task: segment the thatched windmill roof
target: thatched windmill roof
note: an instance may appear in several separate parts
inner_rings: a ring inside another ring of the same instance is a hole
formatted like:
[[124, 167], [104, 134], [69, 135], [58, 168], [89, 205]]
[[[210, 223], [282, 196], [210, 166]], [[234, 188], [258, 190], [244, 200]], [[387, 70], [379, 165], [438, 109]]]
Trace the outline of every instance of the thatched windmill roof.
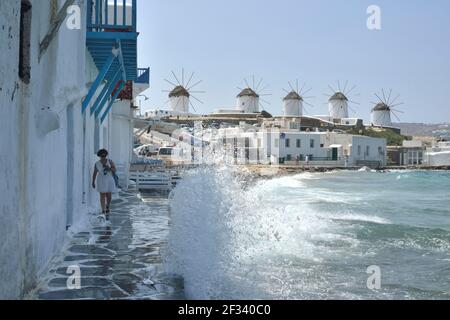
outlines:
[[289, 100], [298, 100], [303, 101], [303, 99], [297, 92], [293, 91], [291, 92], [283, 99], [284, 101]]
[[390, 107], [385, 103], [383, 102], [381, 102], [377, 104], [372, 110], [373, 111], [390, 111]]
[[259, 96], [254, 90], [250, 88], [247, 88], [243, 90], [238, 94], [237, 98], [244, 97], [244, 96], [248, 96], [252, 97], [259, 98]]
[[176, 97], [190, 97], [190, 95], [188, 91], [182, 86], [176, 86], [169, 94], [169, 98]]
[[330, 97], [329, 101], [335, 100], [344, 101], [348, 101], [348, 99], [342, 92], [338, 92], [336, 93]]

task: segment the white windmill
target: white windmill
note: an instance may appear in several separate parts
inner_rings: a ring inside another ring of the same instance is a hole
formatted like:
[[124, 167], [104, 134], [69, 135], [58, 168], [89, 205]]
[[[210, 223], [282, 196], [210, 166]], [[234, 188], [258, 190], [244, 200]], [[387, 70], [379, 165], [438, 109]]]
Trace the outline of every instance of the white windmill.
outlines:
[[349, 103], [360, 104], [353, 101], [348, 98], [350, 94], [356, 87], [355, 85], [349, 90], [347, 92], [348, 80], [345, 85], [342, 89], [339, 81], [337, 82], [338, 86], [336, 91], [330, 84], [329, 87], [330, 91], [331, 89], [332, 95], [326, 94], [325, 95], [330, 98], [328, 100], [329, 116], [334, 119], [340, 119], [349, 118], [349, 109], [355, 112], [349, 105]]
[[202, 82], [202, 80], [198, 81], [191, 85], [195, 73], [193, 72], [185, 84], [185, 74], [184, 69], [182, 69], [181, 76], [181, 81], [178, 80], [180, 79], [172, 70], [171, 72], [173, 76], [175, 81], [170, 81], [166, 79], [164, 80], [175, 87], [171, 90], [163, 90], [163, 92], [167, 92], [169, 97], [168, 106], [169, 104], [170, 111], [176, 114], [186, 114], [190, 113], [190, 106], [196, 112], [194, 105], [190, 99], [191, 97], [203, 105], [203, 102], [192, 94], [205, 93], [204, 91], [193, 91], [191, 90]]
[[375, 94], [379, 101], [377, 102], [372, 102], [375, 106], [371, 112], [371, 122], [373, 126], [382, 127], [392, 127], [392, 120], [391, 113], [400, 123], [400, 119], [396, 113], [404, 113], [401, 111], [394, 108], [401, 105], [404, 103], [396, 103], [396, 102], [400, 96], [399, 94], [395, 99], [391, 100], [392, 94], [392, 89], [390, 90], [389, 95], [386, 95], [384, 89], [382, 89], [381, 98], [379, 94]]
[[247, 79], [244, 79], [246, 86], [245, 88], [237, 88], [242, 91], [237, 95], [236, 106], [236, 110], [245, 113], [260, 113], [260, 106], [262, 106], [261, 102], [268, 104], [271, 104], [262, 98], [264, 96], [268, 96], [271, 94], [263, 94], [264, 90], [268, 89], [268, 86], [261, 88], [263, 81], [262, 77], [255, 87], [255, 78], [253, 75], [253, 84], [251, 87]]
[[313, 97], [305, 97], [305, 95], [312, 90], [312, 88], [308, 89], [309, 90], [304, 91], [306, 84], [306, 82], [300, 90], [298, 80], [296, 80], [296, 87], [294, 88], [290, 81], [288, 83], [290, 87], [291, 91], [283, 89], [287, 94], [283, 99], [283, 112], [284, 116], [291, 117], [299, 117], [303, 116], [305, 107], [304, 108], [304, 104], [306, 104], [312, 107], [314, 107], [309, 103], [304, 100]]

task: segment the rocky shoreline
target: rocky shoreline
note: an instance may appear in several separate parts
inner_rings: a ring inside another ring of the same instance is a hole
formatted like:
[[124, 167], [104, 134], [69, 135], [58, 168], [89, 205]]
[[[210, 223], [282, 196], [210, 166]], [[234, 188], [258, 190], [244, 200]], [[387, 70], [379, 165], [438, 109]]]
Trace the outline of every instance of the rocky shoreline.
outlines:
[[[307, 172], [314, 173], [322, 173], [338, 171], [357, 171], [361, 169], [361, 167], [326, 167], [304, 166], [269, 166], [259, 165], [257, 166], [243, 166], [243, 172], [247, 173], [252, 176], [270, 178], [303, 173]], [[404, 170], [427, 171], [450, 171], [450, 166], [433, 167], [419, 166], [388, 166], [375, 169], [378, 172], [388, 172], [392, 170]]]

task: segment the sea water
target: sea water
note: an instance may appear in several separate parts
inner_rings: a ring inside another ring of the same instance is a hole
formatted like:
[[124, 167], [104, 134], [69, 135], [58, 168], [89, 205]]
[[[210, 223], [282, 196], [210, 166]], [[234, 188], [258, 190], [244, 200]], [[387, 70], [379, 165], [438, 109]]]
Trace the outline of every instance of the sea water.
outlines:
[[[383, 173], [346, 171], [314, 174], [306, 173], [247, 183], [245, 178], [231, 168], [200, 168], [186, 176], [171, 195], [171, 226], [165, 262], [169, 271], [184, 278], [186, 296], [190, 299], [450, 299], [450, 172], [436, 172], [408, 171]], [[380, 286], [372, 287], [370, 279], [373, 270], [379, 270], [376, 275]]]

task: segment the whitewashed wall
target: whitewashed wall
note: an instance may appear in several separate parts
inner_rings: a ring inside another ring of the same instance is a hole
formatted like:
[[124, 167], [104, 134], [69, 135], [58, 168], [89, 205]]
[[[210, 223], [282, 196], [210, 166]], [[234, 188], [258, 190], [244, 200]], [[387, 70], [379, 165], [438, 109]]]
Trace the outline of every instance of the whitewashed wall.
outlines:
[[347, 101], [335, 100], [330, 100], [328, 106], [329, 104], [329, 114], [331, 118], [335, 119], [348, 118], [349, 116], [348, 108], [348, 104]]
[[130, 106], [130, 100], [123, 100], [125, 101], [116, 102], [113, 107], [112, 124], [113, 129], [112, 132], [110, 146], [110, 156], [117, 166], [128, 167], [131, 161], [131, 152], [133, 145], [133, 132], [132, 130], [134, 125], [132, 120], [133, 116], [133, 112]]
[[173, 97], [169, 98], [169, 107], [171, 111], [176, 112], [183, 114], [189, 113], [190, 104], [189, 101], [189, 97], [184, 96], [181, 96], [177, 97]]
[[[381, 165], [386, 165], [387, 159], [386, 149], [387, 143], [386, 139], [368, 137], [364, 136], [358, 136], [354, 135], [356, 136], [352, 136], [352, 152], [350, 158], [350, 163], [355, 166], [358, 161], [379, 161]], [[361, 152], [358, 154], [358, 146], [362, 147], [361, 148]], [[369, 148], [369, 153], [366, 152], [368, 146]], [[379, 152], [379, 147], [381, 152]]]
[[371, 123], [375, 126], [388, 127], [392, 126], [391, 116], [390, 111], [386, 110], [375, 110], [377, 111], [372, 111], [371, 116]]
[[259, 98], [252, 96], [242, 96], [237, 98], [236, 103], [236, 110], [241, 111], [245, 113], [255, 113], [259, 112]]
[[[79, 223], [89, 212], [98, 208], [98, 195], [89, 185], [94, 163], [97, 159], [94, 140], [94, 120], [87, 114], [81, 115], [81, 102], [87, 91], [87, 86], [97, 75], [97, 71], [87, 51], [85, 44], [86, 29], [70, 30], [63, 24], [42, 58], [38, 59], [40, 43], [49, 30], [50, 20], [65, 1], [32, 0], [31, 59], [31, 84], [25, 85], [18, 76], [20, 0], [0, 1], [0, 40], [2, 44], [0, 70], [0, 143], [1, 147], [0, 168], [2, 175], [0, 182], [1, 212], [0, 235], [0, 298], [16, 298], [22, 296], [33, 287], [39, 274], [44, 271], [51, 258], [59, 252], [64, 242], [67, 226]], [[42, 135], [37, 129], [39, 115], [44, 106], [59, 115], [60, 129]], [[101, 127], [98, 145], [108, 141], [109, 129], [105, 131]]]
[[287, 99], [283, 101], [283, 114], [286, 116], [302, 116], [303, 114], [303, 103], [301, 100], [295, 99]]
[[23, 222], [26, 218], [19, 209], [20, 185], [19, 138], [19, 103], [20, 99], [18, 77], [16, 76], [18, 72], [19, 58], [18, 54], [19, 50], [19, 27], [20, 1], [0, 1], [0, 41], [1, 45], [0, 58], [0, 190], [0, 298], [14, 298], [20, 295], [19, 284], [23, 283], [25, 275], [17, 270], [23, 266], [23, 260], [26, 250], [24, 246], [18, 249], [18, 244], [22, 242], [24, 237]]

